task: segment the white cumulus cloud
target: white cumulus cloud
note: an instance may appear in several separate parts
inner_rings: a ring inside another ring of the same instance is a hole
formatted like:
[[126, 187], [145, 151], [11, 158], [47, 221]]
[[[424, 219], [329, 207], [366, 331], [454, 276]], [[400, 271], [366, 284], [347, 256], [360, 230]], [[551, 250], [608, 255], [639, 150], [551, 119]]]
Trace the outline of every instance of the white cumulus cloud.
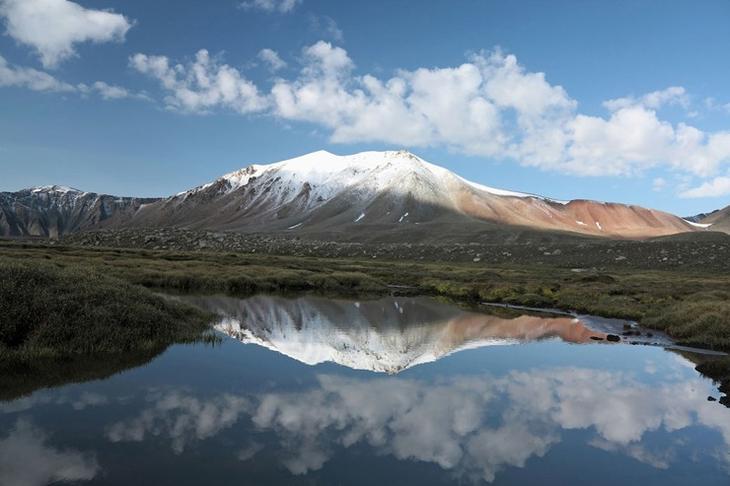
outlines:
[[132, 22], [124, 16], [110, 11], [85, 8], [78, 4], [67, 0], [0, 0], [0, 15], [5, 21], [6, 33], [18, 42], [36, 49], [44, 67], [53, 68], [63, 61], [75, 55], [75, 45], [84, 42], [98, 42], [123, 41], [127, 32], [132, 26]]
[[144, 93], [135, 92], [123, 87], [106, 83], [98, 80], [90, 85], [83, 83], [73, 85], [60, 80], [48, 73], [33, 68], [11, 65], [0, 55], [0, 87], [16, 87], [29, 89], [34, 91], [49, 92], [74, 93], [85, 95], [96, 93], [104, 100], [133, 99], [150, 101], [149, 96]]
[[166, 107], [184, 112], [204, 113], [216, 108], [229, 108], [241, 113], [249, 113], [263, 110], [266, 106], [266, 99], [260, 95], [257, 87], [236, 69], [211, 58], [207, 50], [199, 50], [194, 59], [186, 65], [172, 64], [166, 56], [152, 56], [137, 54], [131, 57], [130, 64], [136, 70], [157, 79], [168, 93], [165, 99]]
[[260, 50], [258, 54], [258, 58], [262, 61], [266, 63], [270, 70], [275, 72], [286, 67], [287, 63], [283, 61], [277, 52], [269, 48], [265, 48]]
[[344, 34], [342, 30], [334, 19], [325, 15], [321, 15], [309, 14], [307, 17], [308, 27], [312, 34], [314, 34], [321, 39], [328, 39], [337, 42], [343, 42], [344, 38]]
[[245, 10], [257, 10], [269, 13], [277, 12], [280, 13], [290, 13], [298, 5], [303, 2], [300, 0], [248, 0], [240, 3], [239, 7]]
[[75, 87], [67, 83], [61, 81], [48, 73], [31, 68], [11, 65], [0, 55], [0, 87], [22, 87], [36, 91], [67, 92], [76, 91]]
[[684, 108], [688, 108], [690, 104], [689, 97], [684, 87], [674, 86], [665, 89], [648, 93], [638, 98], [634, 97], [624, 97], [605, 101], [604, 106], [609, 110], [613, 111], [630, 106], [643, 106], [650, 109], [658, 109], [667, 105], [678, 105]]
[[693, 198], [720, 197], [730, 195], [730, 177], [726, 176], [718, 176], [696, 187], [686, 190], [679, 195], [684, 198]]
[[[657, 110], [666, 105], [689, 106], [689, 99], [684, 87], [671, 87], [641, 96], [610, 100], [605, 103], [608, 112], [602, 116], [580, 113], [577, 103], [563, 87], [550, 83], [544, 73], [528, 71], [515, 56], [498, 51], [476, 53], [460, 65], [398, 70], [389, 78], [358, 72], [355, 63], [346, 50], [329, 42], [320, 41], [303, 49], [299, 73], [286, 78], [277, 78], [269, 89], [253, 85], [239, 70], [210, 60], [206, 51], [201, 51], [194, 63], [172, 65], [167, 58], [138, 54], [132, 58], [132, 65], [140, 71], [158, 79], [167, 93], [168, 106], [190, 112], [206, 112], [216, 108], [228, 108], [242, 113], [262, 112], [281, 119], [308, 122], [327, 129], [334, 143], [378, 142], [411, 147], [442, 146], [464, 154], [516, 161], [525, 166], [584, 176], [626, 176], [638, 174], [652, 168], [663, 168], [703, 177], [712, 177], [730, 162], [730, 131], [707, 132], [686, 123], [674, 123], [660, 117]], [[213, 80], [222, 73], [232, 80], [228, 96], [222, 96], [220, 86]]]
[[102, 81], [97, 81], [92, 84], [91, 89], [95, 91], [105, 100], [112, 100], [132, 98], [143, 100], [149, 100], [150, 98], [146, 94], [134, 92], [126, 88], [116, 85], [112, 85]]

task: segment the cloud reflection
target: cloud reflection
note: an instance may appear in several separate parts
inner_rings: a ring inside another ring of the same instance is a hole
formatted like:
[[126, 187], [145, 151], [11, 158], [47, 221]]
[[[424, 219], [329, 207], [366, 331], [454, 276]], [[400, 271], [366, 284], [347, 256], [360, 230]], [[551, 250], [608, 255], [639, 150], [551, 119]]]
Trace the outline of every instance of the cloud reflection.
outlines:
[[[651, 432], [673, 433], [696, 425], [714, 431], [716, 440], [709, 439], [692, 454], [710, 454], [727, 462], [730, 447], [730, 410], [705, 400], [711, 385], [700, 377], [653, 385], [638, 381], [631, 374], [578, 368], [560, 368], [511, 373], [499, 378], [486, 375], [457, 377], [432, 381], [387, 377], [364, 379], [320, 374], [317, 386], [302, 391], [269, 393], [240, 397], [226, 395], [203, 401], [180, 392], [154, 397], [155, 404], [136, 418], [116, 424], [109, 429], [110, 440], [141, 440], [149, 434], [168, 438], [177, 452], [190, 440], [207, 438], [243, 419], [266, 438], [264, 446], [280, 457], [281, 463], [292, 474], [304, 474], [322, 468], [339, 450], [359, 444], [369, 445], [378, 454], [435, 464], [459, 477], [492, 481], [505, 467], [523, 467], [529, 459], [543, 456], [571, 430], [589, 431], [588, 445], [604, 451], [621, 454], [657, 468], [666, 469], [678, 458], [672, 442], [651, 440]], [[239, 450], [242, 461], [261, 451], [263, 444], [255, 443]], [[682, 447], [698, 446], [695, 441]]]
[[151, 436], [161, 436], [170, 440], [174, 451], [178, 453], [183, 452], [187, 444], [194, 440], [202, 440], [216, 435], [222, 430], [235, 424], [240, 414], [249, 408], [249, 400], [243, 397], [227, 394], [210, 399], [199, 399], [183, 391], [160, 392], [155, 390], [146, 399], [154, 404], [147, 408], [137, 417], [131, 420], [115, 423], [108, 428], [106, 435], [113, 442], [140, 442]]
[[38, 406], [45, 405], [69, 405], [75, 410], [80, 411], [90, 407], [102, 406], [108, 404], [111, 400], [106, 396], [98, 393], [90, 392], [82, 392], [76, 395], [69, 393], [56, 393], [46, 390], [40, 390], [30, 395], [7, 402], [0, 402], [0, 413], [17, 413], [26, 411]]
[[0, 484], [18, 486], [38, 486], [65, 481], [78, 481], [91, 480], [95, 478], [100, 469], [95, 457], [91, 454], [81, 452], [71, 449], [62, 450], [48, 445], [48, 438], [45, 432], [24, 419], [19, 419], [7, 437], [0, 438]]

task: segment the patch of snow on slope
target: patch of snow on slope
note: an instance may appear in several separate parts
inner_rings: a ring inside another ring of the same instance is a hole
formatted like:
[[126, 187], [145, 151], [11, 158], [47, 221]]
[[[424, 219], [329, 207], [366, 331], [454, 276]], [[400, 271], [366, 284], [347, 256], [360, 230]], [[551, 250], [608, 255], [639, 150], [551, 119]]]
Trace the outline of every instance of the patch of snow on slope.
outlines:
[[697, 223], [690, 221], [686, 220], [682, 220], [689, 224], [695, 227], [703, 229], [706, 229], [712, 226], [712, 224], [707, 224]]
[[212, 186], [215, 182], [216, 181], [208, 183], [207, 183], [203, 185], [195, 187], [195, 188], [177, 193], [174, 197], [178, 197], [183, 196], [186, 198], [191, 195], [204, 190]]
[[365, 213], [364, 212], [360, 214], [354, 221], [354, 222], [358, 222], [364, 218], [365, 217]]
[[70, 187], [66, 186], [54, 185], [48, 185], [44, 186], [40, 186], [34, 187], [30, 189], [32, 193], [47, 192], [52, 192], [66, 194], [70, 193], [77, 194], [81, 194], [84, 192], [77, 189]]
[[558, 200], [538, 195], [506, 190], [495, 188], [472, 182], [457, 175], [461, 181], [474, 188], [494, 195], [503, 196], [525, 198], [532, 198], [541, 199], [546, 201], [566, 205], [570, 201]]

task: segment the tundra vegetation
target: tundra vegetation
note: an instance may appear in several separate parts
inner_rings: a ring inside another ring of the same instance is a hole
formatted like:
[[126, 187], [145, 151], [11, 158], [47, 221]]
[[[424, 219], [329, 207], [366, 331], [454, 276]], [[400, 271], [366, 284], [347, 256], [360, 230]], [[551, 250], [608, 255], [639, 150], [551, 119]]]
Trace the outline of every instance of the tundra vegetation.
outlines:
[[[389, 261], [385, 259], [327, 258], [212, 251], [184, 251], [82, 247], [6, 242], [0, 244], [0, 270], [4, 276], [0, 284], [0, 353], [27, 361], [26, 357], [150, 350], [163, 345], [198, 338], [209, 316], [156, 295], [152, 291], [195, 293], [222, 293], [240, 297], [258, 293], [287, 293], [314, 292], [332, 295], [378, 296], [388, 294], [440, 296], [465, 303], [493, 302], [579, 311], [583, 313], [636, 320], [644, 326], [664, 331], [681, 344], [730, 352], [730, 274], [697, 269], [690, 265], [659, 270], [635, 270], [623, 266], [587, 268], [521, 263], [429, 262]], [[728, 380], [730, 358], [700, 363], [714, 378]]]
[[44, 386], [58, 385], [70, 381], [102, 378], [120, 370], [147, 362], [171, 344], [211, 339], [206, 333], [213, 316], [194, 307], [166, 299], [145, 288], [105, 274], [93, 266], [63, 265], [45, 259], [0, 257], [0, 377], [0, 398], [11, 398]]

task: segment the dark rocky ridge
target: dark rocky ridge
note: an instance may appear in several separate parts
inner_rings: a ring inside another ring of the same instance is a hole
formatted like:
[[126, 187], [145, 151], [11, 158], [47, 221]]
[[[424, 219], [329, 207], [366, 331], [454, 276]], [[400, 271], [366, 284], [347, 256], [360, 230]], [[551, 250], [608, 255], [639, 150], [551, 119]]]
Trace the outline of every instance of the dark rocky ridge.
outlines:
[[60, 186], [46, 186], [46, 187], [26, 189], [15, 192], [0, 192], [0, 236], [18, 237], [23, 236], [32, 236], [56, 238], [74, 232], [100, 228], [110, 225], [120, 225], [131, 219], [141, 206], [159, 201], [153, 198], [120, 197], [109, 195], [86, 192]]

